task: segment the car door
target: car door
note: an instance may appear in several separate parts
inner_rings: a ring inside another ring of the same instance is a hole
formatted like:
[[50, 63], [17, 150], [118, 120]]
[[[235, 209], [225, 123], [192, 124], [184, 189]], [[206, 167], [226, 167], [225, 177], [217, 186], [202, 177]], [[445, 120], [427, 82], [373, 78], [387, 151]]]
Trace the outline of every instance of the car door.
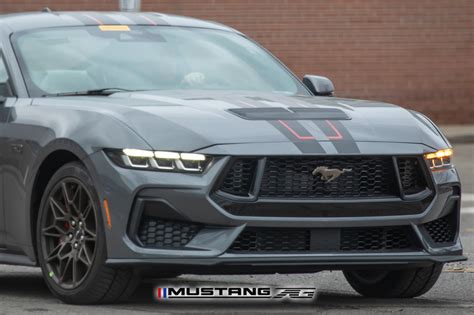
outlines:
[[17, 100], [12, 89], [11, 79], [5, 61], [3, 53], [0, 46], [0, 249], [6, 245], [6, 231], [5, 198], [5, 177], [7, 157], [8, 153], [6, 151], [6, 130], [13, 107]]
[[5, 232], [5, 223], [4, 200], [4, 188], [5, 154], [4, 149], [5, 151], [5, 130], [9, 115], [10, 115], [11, 103], [11, 94], [9, 90], [9, 77], [8, 72], [0, 49], [0, 247], [4, 247], [6, 239]]

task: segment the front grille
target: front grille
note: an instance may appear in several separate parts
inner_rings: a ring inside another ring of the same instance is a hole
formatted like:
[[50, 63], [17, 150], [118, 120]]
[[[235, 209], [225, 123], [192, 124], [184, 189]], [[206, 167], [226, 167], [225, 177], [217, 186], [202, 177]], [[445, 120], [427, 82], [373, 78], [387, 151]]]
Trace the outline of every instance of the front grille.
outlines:
[[239, 159], [234, 161], [225, 178], [221, 186], [220, 190], [226, 193], [239, 196], [248, 196], [253, 183], [257, 161], [254, 159]]
[[420, 192], [424, 190], [427, 186], [426, 179], [423, 173], [422, 168], [420, 162], [418, 158], [411, 157], [409, 158], [398, 158], [398, 167], [400, 176], [401, 184], [403, 190], [406, 195], [415, 194]]
[[402, 226], [397, 227], [353, 228], [305, 229], [284, 229], [250, 228], [245, 230], [234, 242], [229, 251], [239, 253], [267, 253], [290, 252], [301, 252], [305, 253], [318, 252], [348, 252], [352, 251], [369, 252], [377, 251], [381, 252], [404, 251], [412, 251], [420, 248], [419, 243], [410, 227]]
[[[422, 157], [367, 156], [363, 155], [355, 156], [283, 156], [234, 158], [214, 188], [213, 199], [225, 210], [232, 214], [241, 216], [288, 217], [320, 217], [409, 215], [423, 212], [431, 201], [434, 194], [430, 188]], [[404, 195], [411, 195], [422, 193], [409, 200], [400, 199]], [[348, 201], [354, 201], [351, 205]]]
[[[358, 198], [387, 197], [399, 195], [394, 164], [391, 157], [369, 157], [361, 156], [359, 157], [316, 157], [312, 158], [296, 157], [268, 158], [263, 175], [260, 193], [260, 197], [281, 198]], [[315, 169], [322, 166], [332, 169], [347, 170], [335, 180], [328, 182], [321, 179], [321, 175], [312, 175]]]
[[362, 228], [342, 229], [340, 250], [345, 251], [379, 251], [402, 250], [409, 249], [413, 247], [412, 239], [410, 234], [411, 231], [404, 227], [381, 227], [379, 228]]
[[196, 235], [199, 231], [201, 227], [200, 225], [181, 221], [171, 221], [159, 219], [149, 216], [144, 216], [141, 221], [137, 233], [138, 238], [144, 247], [161, 248], [181, 248], [190, 242]]
[[438, 243], [453, 243], [455, 240], [457, 228], [457, 224], [456, 223], [457, 219], [456, 212], [453, 211], [452, 213], [448, 215], [433, 221], [426, 223], [423, 225], [433, 242]]

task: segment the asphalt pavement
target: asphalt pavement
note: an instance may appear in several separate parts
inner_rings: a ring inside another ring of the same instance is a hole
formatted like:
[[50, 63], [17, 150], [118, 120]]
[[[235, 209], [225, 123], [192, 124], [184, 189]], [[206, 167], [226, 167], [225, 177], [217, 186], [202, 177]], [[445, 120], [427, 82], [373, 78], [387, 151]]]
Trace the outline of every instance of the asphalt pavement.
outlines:
[[[434, 288], [422, 297], [408, 300], [396, 299], [366, 299], [356, 294], [345, 281], [341, 272], [324, 272], [312, 274], [245, 276], [202, 276], [184, 275], [174, 279], [167, 279], [156, 281], [149, 279], [143, 282], [136, 294], [127, 302], [119, 305], [97, 306], [74, 306], [63, 304], [51, 295], [45, 285], [38, 269], [0, 265], [0, 314], [110, 314], [151, 313], [155, 314], [184, 313], [252, 313], [256, 312], [272, 314], [277, 313], [346, 313], [365, 314], [369, 313], [462, 314], [474, 314], [474, 144], [455, 144], [455, 163], [461, 175], [463, 183], [463, 192], [461, 236], [465, 251], [465, 255], [469, 258], [467, 262], [448, 264]], [[238, 285], [285, 286], [298, 286], [313, 287], [317, 289], [317, 299], [308, 303], [290, 303], [271, 301], [248, 302], [228, 300], [223, 301], [175, 302], [155, 302], [153, 298], [153, 286], [224, 286], [229, 284]]]

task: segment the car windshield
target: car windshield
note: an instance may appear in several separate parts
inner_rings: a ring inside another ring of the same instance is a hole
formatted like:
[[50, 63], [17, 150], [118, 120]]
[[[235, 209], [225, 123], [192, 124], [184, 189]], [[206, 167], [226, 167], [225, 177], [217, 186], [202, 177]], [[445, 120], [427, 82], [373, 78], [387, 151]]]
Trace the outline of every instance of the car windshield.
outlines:
[[21, 33], [14, 36], [13, 42], [31, 96], [43, 96], [65, 93], [102, 89], [143, 90], [179, 90], [183, 89], [204, 90], [223, 90], [276, 92], [288, 94], [308, 94], [307, 90], [283, 65], [258, 45], [240, 34], [226, 31], [196, 28], [161, 26], [88, 26], [84, 27], [51, 28]]

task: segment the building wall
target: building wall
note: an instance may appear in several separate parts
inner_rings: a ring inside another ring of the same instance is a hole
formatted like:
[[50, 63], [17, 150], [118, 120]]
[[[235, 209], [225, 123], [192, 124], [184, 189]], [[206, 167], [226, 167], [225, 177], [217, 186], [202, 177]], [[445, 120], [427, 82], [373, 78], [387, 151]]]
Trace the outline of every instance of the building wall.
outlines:
[[[474, 123], [474, 0], [468, 0], [293, 0], [142, 0], [142, 10], [177, 14], [218, 21], [231, 26], [251, 36], [273, 52], [299, 76], [309, 73], [327, 76], [335, 83], [337, 96], [382, 100], [418, 110], [427, 114], [439, 123]], [[77, 0], [73, 1], [59, 0], [0, 0], [0, 12], [13, 12], [40, 9], [46, 5], [55, 10], [118, 10], [118, 0]]]

